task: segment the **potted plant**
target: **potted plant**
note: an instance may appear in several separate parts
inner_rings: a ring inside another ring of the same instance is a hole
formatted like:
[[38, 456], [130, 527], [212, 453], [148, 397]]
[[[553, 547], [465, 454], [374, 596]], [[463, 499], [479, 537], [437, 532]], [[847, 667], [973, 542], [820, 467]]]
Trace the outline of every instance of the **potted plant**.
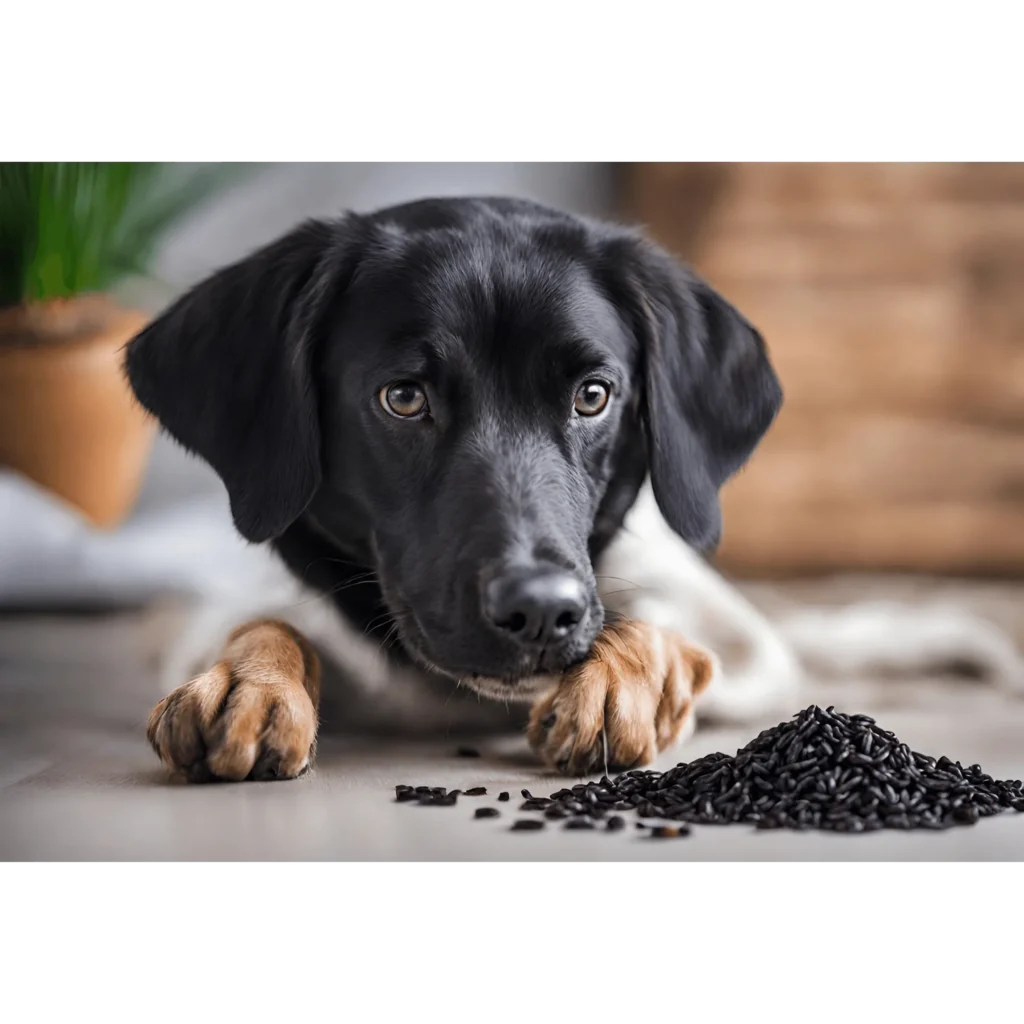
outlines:
[[123, 375], [120, 350], [146, 323], [146, 314], [120, 304], [111, 291], [145, 269], [162, 235], [222, 184], [224, 168], [207, 166], [190, 172], [168, 165], [140, 163], [0, 163], [0, 465], [16, 470], [80, 510], [95, 526], [115, 526], [128, 514], [137, 496], [155, 427], [135, 401]]

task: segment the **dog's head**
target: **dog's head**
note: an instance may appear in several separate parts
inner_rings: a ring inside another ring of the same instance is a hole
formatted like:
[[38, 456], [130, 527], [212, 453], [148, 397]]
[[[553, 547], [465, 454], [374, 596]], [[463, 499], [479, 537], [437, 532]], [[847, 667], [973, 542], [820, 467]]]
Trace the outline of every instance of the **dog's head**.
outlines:
[[237, 529], [252, 542], [278, 538], [300, 518], [346, 558], [374, 571], [407, 652], [418, 661], [494, 695], [522, 696], [539, 674], [558, 672], [585, 657], [604, 622], [591, 559], [616, 531], [648, 472], [664, 518], [686, 541], [701, 549], [716, 544], [720, 531], [719, 487], [748, 457], [778, 410], [782, 395], [759, 334], [736, 310], [704, 283], [637, 234], [513, 200], [433, 200], [333, 222], [313, 222], [209, 279], [184, 296], [129, 345], [125, 364], [136, 395], [178, 441], [210, 462], [226, 484]]

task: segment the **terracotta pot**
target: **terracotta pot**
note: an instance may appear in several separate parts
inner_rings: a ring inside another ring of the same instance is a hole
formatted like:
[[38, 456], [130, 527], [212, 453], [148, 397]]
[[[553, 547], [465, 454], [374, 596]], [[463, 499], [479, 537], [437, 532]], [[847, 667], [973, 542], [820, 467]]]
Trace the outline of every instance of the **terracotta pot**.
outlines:
[[136, 500], [156, 426], [136, 402], [123, 373], [121, 349], [148, 321], [144, 313], [119, 308], [104, 296], [85, 296], [78, 298], [0, 309], [0, 465], [13, 468], [81, 511], [95, 526], [114, 527], [126, 517]]

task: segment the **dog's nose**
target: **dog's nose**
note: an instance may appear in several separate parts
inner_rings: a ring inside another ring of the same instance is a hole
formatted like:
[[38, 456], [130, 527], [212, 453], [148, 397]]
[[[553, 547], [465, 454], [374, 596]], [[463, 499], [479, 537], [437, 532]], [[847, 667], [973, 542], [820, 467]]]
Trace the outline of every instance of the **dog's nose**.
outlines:
[[524, 646], [544, 646], [564, 639], [573, 633], [585, 616], [588, 605], [586, 589], [574, 576], [559, 570], [533, 571], [503, 574], [489, 581], [484, 589], [484, 611], [491, 623]]

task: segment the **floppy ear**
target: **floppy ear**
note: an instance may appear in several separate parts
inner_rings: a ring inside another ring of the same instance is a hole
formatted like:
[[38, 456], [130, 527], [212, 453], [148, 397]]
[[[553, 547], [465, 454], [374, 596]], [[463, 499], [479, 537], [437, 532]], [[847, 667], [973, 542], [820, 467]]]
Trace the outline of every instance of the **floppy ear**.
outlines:
[[182, 446], [204, 458], [219, 474], [227, 489], [236, 527], [249, 541], [258, 542], [278, 536], [310, 503], [321, 481], [320, 437], [313, 371], [316, 337], [331, 300], [342, 291], [351, 272], [352, 252], [347, 224], [311, 222], [247, 258], [216, 273], [186, 294], [128, 344], [125, 359], [127, 375], [138, 400]]
[[782, 389], [769, 361], [761, 334], [731, 305], [704, 282], [652, 244], [641, 243], [630, 268], [644, 343], [645, 415], [650, 473], [656, 501], [667, 522], [683, 539], [699, 550], [715, 547], [721, 535], [720, 486], [744, 464], [776, 416], [782, 401]]

